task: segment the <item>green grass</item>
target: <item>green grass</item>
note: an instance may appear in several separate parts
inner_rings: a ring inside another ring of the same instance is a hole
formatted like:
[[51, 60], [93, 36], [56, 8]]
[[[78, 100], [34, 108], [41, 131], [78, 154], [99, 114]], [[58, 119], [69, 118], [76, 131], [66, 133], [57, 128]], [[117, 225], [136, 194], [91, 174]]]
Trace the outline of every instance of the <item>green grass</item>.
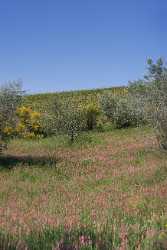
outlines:
[[[95, 131], [91, 133], [84, 133], [71, 145], [66, 136], [58, 136], [37, 140], [30, 140], [18, 139], [11, 141], [8, 149], [0, 158], [0, 186], [1, 190], [0, 197], [0, 228], [5, 234], [14, 235], [15, 239], [10, 240], [14, 243], [20, 233], [22, 238], [22, 244], [28, 244], [30, 249], [52, 249], [53, 245], [60, 240], [55, 237], [60, 237], [59, 226], [63, 226], [67, 233], [61, 232], [61, 240], [72, 230], [71, 237], [72, 244], [76, 244], [78, 232], [82, 227], [87, 228], [88, 232], [95, 229], [94, 236], [97, 242], [99, 237], [103, 237], [103, 244], [112, 244], [113, 249], [120, 247], [121, 241], [121, 230], [125, 230], [128, 235], [128, 249], [137, 249], [136, 244], [140, 243], [142, 249], [148, 249], [142, 244], [146, 244], [145, 238], [147, 238], [144, 229], [147, 231], [153, 230], [159, 233], [159, 222], [164, 229], [166, 221], [165, 215], [167, 210], [167, 158], [164, 152], [159, 151], [153, 131], [147, 127], [141, 128], [133, 128], [117, 130], [106, 130], [101, 133]], [[82, 249], [92, 249], [96, 250], [107, 249], [112, 249], [110, 245], [105, 245], [106, 249], [98, 246], [86, 246]], [[108, 228], [103, 236], [99, 236], [99, 230], [102, 234], [104, 228]], [[49, 231], [45, 231], [42, 226], [47, 227]], [[163, 223], [160, 221], [163, 217]], [[109, 235], [105, 237], [108, 232]]]
[[[76, 139], [74, 143], [71, 143], [68, 136], [64, 135], [52, 136], [52, 137], [37, 139], [38, 140], [32, 139], [16, 139], [12, 142], [12, 146], [17, 152], [17, 150], [21, 151], [22, 147], [23, 151], [30, 152], [30, 153], [34, 150], [36, 151], [37, 149], [42, 151], [43, 150], [51, 151], [62, 148], [66, 148], [75, 149], [83, 147], [86, 148], [86, 147], [95, 146], [104, 143], [102, 136], [103, 138], [103, 136], [96, 132], [82, 132]], [[10, 145], [9, 148], [10, 150]]]
[[[47, 250], [60, 249], [64, 250], [68, 249], [93, 250], [104, 250], [126, 249], [124, 248], [132, 250], [138, 249], [149, 250], [165, 250], [166, 248], [167, 237], [166, 220], [165, 218], [160, 218], [159, 221], [152, 221], [145, 218], [140, 217], [124, 216], [122, 221], [118, 221], [111, 219], [108, 224], [99, 230], [95, 227], [90, 225], [77, 227], [76, 228], [66, 229], [63, 227], [58, 227], [57, 229], [49, 227], [43, 227], [40, 231], [34, 230], [28, 234], [22, 236], [22, 242], [18, 236], [12, 236], [11, 234], [7, 234], [5, 231], [0, 233], [0, 249], [11, 250], [20, 250], [24, 249], [35, 250]], [[89, 219], [87, 214], [83, 214], [81, 220], [85, 225]], [[122, 222], [123, 227], [121, 236], [119, 233]], [[150, 234], [156, 230], [157, 232], [154, 236]]]

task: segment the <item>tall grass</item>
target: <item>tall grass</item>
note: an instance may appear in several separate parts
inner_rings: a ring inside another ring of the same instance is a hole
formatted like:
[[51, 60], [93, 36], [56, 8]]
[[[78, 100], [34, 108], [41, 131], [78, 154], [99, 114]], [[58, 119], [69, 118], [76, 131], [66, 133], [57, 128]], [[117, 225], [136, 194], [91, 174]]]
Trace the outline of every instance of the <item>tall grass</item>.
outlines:
[[165, 250], [167, 246], [167, 231], [166, 220], [162, 215], [157, 219], [143, 216], [139, 216], [133, 217], [129, 215], [124, 215], [122, 219], [117, 221], [115, 218], [110, 219], [107, 224], [104, 225], [99, 228], [97, 226], [89, 225], [80, 225], [79, 227], [71, 228], [63, 227], [53, 228], [45, 226], [41, 230], [37, 229], [32, 231], [27, 234], [20, 234], [13, 236], [3, 232], [0, 233], [0, 249], [3, 250], [125, 250], [123, 249], [132, 250], [140, 249], [143, 250]]

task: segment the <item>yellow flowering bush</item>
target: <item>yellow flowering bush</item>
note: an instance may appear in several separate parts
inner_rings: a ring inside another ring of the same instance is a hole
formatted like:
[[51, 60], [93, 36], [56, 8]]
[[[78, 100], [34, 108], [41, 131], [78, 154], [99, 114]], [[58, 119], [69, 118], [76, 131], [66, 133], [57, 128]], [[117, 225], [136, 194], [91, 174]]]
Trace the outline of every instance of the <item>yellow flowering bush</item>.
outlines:
[[86, 119], [87, 127], [88, 130], [91, 130], [96, 127], [97, 119], [98, 115], [100, 114], [100, 110], [97, 104], [93, 103], [89, 103], [91, 104], [87, 104], [84, 108], [84, 111]]
[[10, 136], [14, 133], [14, 129], [12, 127], [8, 126], [6, 126], [3, 130], [4, 135], [9, 136]]
[[16, 113], [18, 118], [18, 121], [16, 129], [16, 133], [26, 138], [34, 138], [38, 136], [39, 136], [41, 129], [40, 121], [41, 115], [39, 112], [34, 111], [29, 107], [21, 106], [23, 107], [18, 108]]
[[24, 125], [22, 122], [18, 122], [16, 129], [16, 133], [19, 134], [23, 134], [26, 129], [25, 123]]

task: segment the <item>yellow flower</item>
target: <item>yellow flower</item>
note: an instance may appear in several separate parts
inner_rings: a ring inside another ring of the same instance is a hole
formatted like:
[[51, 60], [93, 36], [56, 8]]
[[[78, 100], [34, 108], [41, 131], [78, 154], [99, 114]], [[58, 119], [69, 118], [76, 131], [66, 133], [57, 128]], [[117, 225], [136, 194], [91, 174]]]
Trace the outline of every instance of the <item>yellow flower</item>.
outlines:
[[13, 128], [11, 127], [5, 126], [7, 127], [5, 127], [3, 132], [7, 135], [11, 135], [13, 132]]
[[165, 232], [161, 232], [158, 237], [160, 240], [161, 240], [167, 237], [167, 234]]
[[17, 126], [16, 128], [16, 132], [21, 133], [25, 130], [26, 127], [24, 126], [26, 125], [20, 122]]
[[31, 112], [31, 120], [38, 120], [40, 117], [40, 113], [39, 113], [35, 111]]
[[19, 134], [22, 134], [22, 136], [27, 138], [36, 136], [37, 135], [33, 133], [36, 132], [38, 132], [40, 127], [40, 118], [41, 114], [38, 112], [34, 111], [29, 107], [21, 106], [23, 107], [18, 108], [17, 111], [17, 115], [19, 119], [19, 121], [16, 130]]

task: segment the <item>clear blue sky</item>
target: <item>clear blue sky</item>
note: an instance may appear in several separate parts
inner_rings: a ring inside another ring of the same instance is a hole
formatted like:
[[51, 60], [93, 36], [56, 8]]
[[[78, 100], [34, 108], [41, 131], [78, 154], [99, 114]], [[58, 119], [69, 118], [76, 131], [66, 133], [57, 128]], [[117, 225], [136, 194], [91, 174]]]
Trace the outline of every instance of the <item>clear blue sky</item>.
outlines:
[[145, 64], [147, 57], [156, 58], [160, 56], [167, 59], [167, 0], [55, 0], [2, 0], [0, 6], [0, 82], [22, 78], [24, 89], [33, 92], [58, 91], [63, 90], [93, 88], [121, 85], [125, 84], [130, 80], [140, 78], [144, 74], [146, 65]]

